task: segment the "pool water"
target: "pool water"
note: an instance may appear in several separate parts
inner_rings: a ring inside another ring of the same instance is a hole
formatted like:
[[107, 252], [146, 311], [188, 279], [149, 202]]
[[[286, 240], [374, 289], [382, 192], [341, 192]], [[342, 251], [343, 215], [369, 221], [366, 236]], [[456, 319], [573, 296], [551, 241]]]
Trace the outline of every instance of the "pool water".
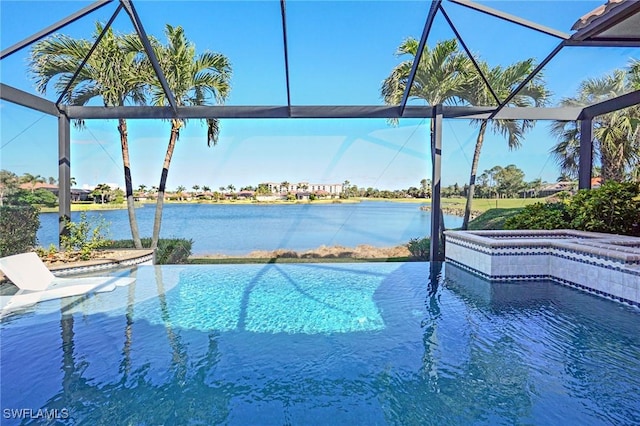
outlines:
[[93, 296], [46, 302], [2, 319], [0, 364], [2, 424], [39, 424], [47, 413], [59, 424], [304, 424], [400, 424], [404, 425], [533, 424], [640, 424], [640, 310], [548, 282], [490, 284], [460, 270], [429, 263], [359, 263], [355, 264], [289, 264], [138, 267], [129, 272], [138, 278], [132, 286]]

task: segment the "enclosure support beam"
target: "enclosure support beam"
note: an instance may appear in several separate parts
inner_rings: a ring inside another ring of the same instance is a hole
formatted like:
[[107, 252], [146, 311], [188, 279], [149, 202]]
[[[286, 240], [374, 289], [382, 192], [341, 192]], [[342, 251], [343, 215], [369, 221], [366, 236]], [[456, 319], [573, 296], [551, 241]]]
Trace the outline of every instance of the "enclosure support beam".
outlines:
[[27, 46], [47, 36], [71, 23], [100, 8], [113, 1], [114, 0], [99, 0], [62, 20], [23, 40], [4, 50], [0, 54], [0, 60]]
[[579, 189], [591, 189], [592, 167], [593, 144], [592, 133], [593, 128], [592, 118], [587, 119], [580, 120], [580, 139], [579, 162]]
[[130, 18], [143, 46], [147, 56], [157, 77], [169, 103], [174, 113], [177, 113], [177, 104], [174, 94], [168, 84], [165, 76], [161, 68], [157, 57], [140, 19], [133, 5], [130, 0], [120, 0]]
[[70, 181], [71, 177], [70, 168], [70, 119], [66, 116], [62, 114], [58, 118], [58, 144], [59, 158], [58, 181], [59, 221], [59, 237], [61, 242], [62, 236], [67, 233], [65, 226], [66, 222], [70, 220], [71, 212], [71, 200]]
[[597, 116], [619, 110], [635, 105], [640, 104], [640, 90], [636, 90], [617, 97], [585, 107], [579, 118], [582, 119], [590, 119]]
[[[399, 106], [379, 106], [373, 105], [351, 106], [333, 106], [327, 105], [317, 106], [231, 106], [227, 105], [205, 106], [179, 106], [176, 115], [170, 107], [138, 106], [121, 106], [113, 107], [91, 106], [75, 106], [61, 105], [61, 109], [71, 119], [169, 119], [173, 118], [188, 119], [201, 119], [208, 118], [233, 119], [306, 118], [322, 119], [337, 118], [431, 118], [433, 113], [433, 107], [412, 105], [401, 112]], [[578, 120], [584, 108], [580, 107], [570, 107], [544, 108], [532, 107], [520, 108], [506, 106], [493, 118], [498, 119], [519, 119], [573, 121]], [[465, 106], [443, 106], [443, 118], [466, 119], [487, 119], [497, 107], [493, 106], [479, 107]], [[0, 97], [4, 98], [4, 93], [0, 93]]]
[[19, 105], [53, 116], [58, 116], [60, 112], [54, 103], [11, 86], [1, 83], [0, 84], [0, 99]]
[[431, 28], [437, 12], [443, 0], [432, 0], [432, 2], [418, 46], [418, 50], [414, 59], [410, 73], [408, 77], [400, 104], [400, 114], [403, 114], [407, 104], [418, 67], [422, 57]]
[[283, 37], [283, 46], [284, 54], [286, 86], [287, 94], [287, 105], [289, 112], [289, 116], [291, 116], [291, 105], [290, 82], [289, 70], [288, 47], [287, 31], [286, 22], [286, 9], [285, 0], [281, 0], [280, 4], [281, 4], [282, 31]]
[[440, 253], [441, 238], [443, 225], [441, 221], [441, 165], [442, 143], [442, 126], [443, 114], [442, 105], [439, 104], [434, 107], [434, 111], [431, 120], [431, 147], [432, 169], [432, 184], [431, 207], [431, 229], [430, 258], [431, 262], [444, 260]]
[[473, 1], [467, 0], [449, 0], [452, 2], [486, 14], [533, 30], [565, 40], [570, 38], [569, 34], [553, 29], [501, 11]]

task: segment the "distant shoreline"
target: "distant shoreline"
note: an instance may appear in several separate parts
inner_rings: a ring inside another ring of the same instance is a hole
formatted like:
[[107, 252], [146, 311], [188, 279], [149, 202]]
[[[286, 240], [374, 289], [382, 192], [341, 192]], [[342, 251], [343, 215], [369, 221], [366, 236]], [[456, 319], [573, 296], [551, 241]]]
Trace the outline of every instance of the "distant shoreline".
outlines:
[[[234, 200], [214, 201], [210, 200], [186, 201], [165, 201], [164, 205], [316, 205], [339, 204], [356, 204], [362, 202], [381, 202], [404, 203], [431, 203], [430, 199], [403, 198], [397, 199], [375, 198], [350, 198], [348, 199], [338, 199], [316, 200], [312, 201], [304, 200], [299, 200], [291, 201], [285, 200], [267, 201], [245, 200]], [[71, 206], [71, 211], [91, 211], [116, 210], [127, 209], [126, 203], [116, 204], [80, 204], [73, 203]], [[40, 213], [58, 213], [58, 207], [40, 207]], [[156, 202], [135, 202], [136, 208], [147, 207], [155, 207]]]

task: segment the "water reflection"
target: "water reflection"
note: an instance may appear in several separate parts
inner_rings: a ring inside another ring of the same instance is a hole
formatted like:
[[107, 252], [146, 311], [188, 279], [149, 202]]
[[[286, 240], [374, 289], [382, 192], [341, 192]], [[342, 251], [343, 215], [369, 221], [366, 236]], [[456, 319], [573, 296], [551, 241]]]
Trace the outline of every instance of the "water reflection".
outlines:
[[[640, 412], [636, 403], [640, 386], [640, 346], [638, 312], [548, 283], [488, 285], [468, 277], [464, 280], [440, 264], [415, 263], [390, 265], [318, 265], [233, 268], [143, 267], [136, 270], [137, 280], [132, 286], [72, 304], [59, 300], [57, 310], [46, 304], [21, 315], [7, 318], [2, 322], [2, 377], [0, 401], [3, 408], [68, 409], [74, 424], [306, 424], [329, 423], [352, 424], [563, 424], [567, 419], [584, 424], [640, 422]], [[333, 311], [357, 315], [347, 293], [341, 303], [304, 280], [316, 273], [325, 277], [325, 283], [334, 285], [333, 275], [357, 287], [359, 283], [345, 278], [352, 274], [369, 293], [362, 293], [376, 308], [384, 328], [313, 333], [253, 330], [256, 299], [300, 308], [300, 298], [308, 299], [319, 316]], [[223, 330], [207, 327], [212, 305], [222, 317], [225, 300], [195, 291], [194, 275], [204, 282], [209, 293], [217, 292], [222, 285], [231, 305], [241, 307], [235, 312], [236, 326]], [[196, 308], [204, 311], [198, 324], [185, 303], [186, 292], [202, 301]], [[287, 289], [290, 299], [270, 298], [264, 280]], [[236, 290], [224, 287], [225, 279], [244, 277]], [[3, 424], [17, 424], [21, 421], [3, 419]]]

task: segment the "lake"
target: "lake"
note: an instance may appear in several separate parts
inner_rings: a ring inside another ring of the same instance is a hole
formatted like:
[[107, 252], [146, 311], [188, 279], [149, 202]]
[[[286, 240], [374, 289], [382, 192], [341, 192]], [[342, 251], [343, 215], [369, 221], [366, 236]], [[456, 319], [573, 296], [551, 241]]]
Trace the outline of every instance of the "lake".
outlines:
[[[255, 250], [289, 249], [299, 251], [317, 248], [322, 245], [340, 245], [350, 247], [366, 244], [378, 247], [389, 247], [407, 243], [412, 238], [430, 235], [430, 212], [421, 210], [419, 203], [375, 202], [370, 201], [351, 204], [296, 204], [290, 205], [272, 204], [165, 204], [164, 208], [161, 234], [163, 238], [180, 237], [194, 240], [192, 254], [214, 254], [243, 255]], [[109, 225], [109, 239], [131, 239], [127, 210], [87, 211], [88, 218], [103, 218]], [[44, 213], [40, 215], [41, 227], [38, 232], [38, 244], [45, 247], [58, 242], [58, 213]], [[154, 204], [138, 208], [136, 212], [141, 236], [152, 236]], [[445, 226], [450, 229], [462, 225], [462, 218], [445, 214]], [[72, 212], [72, 220], [78, 220], [80, 212]]]

